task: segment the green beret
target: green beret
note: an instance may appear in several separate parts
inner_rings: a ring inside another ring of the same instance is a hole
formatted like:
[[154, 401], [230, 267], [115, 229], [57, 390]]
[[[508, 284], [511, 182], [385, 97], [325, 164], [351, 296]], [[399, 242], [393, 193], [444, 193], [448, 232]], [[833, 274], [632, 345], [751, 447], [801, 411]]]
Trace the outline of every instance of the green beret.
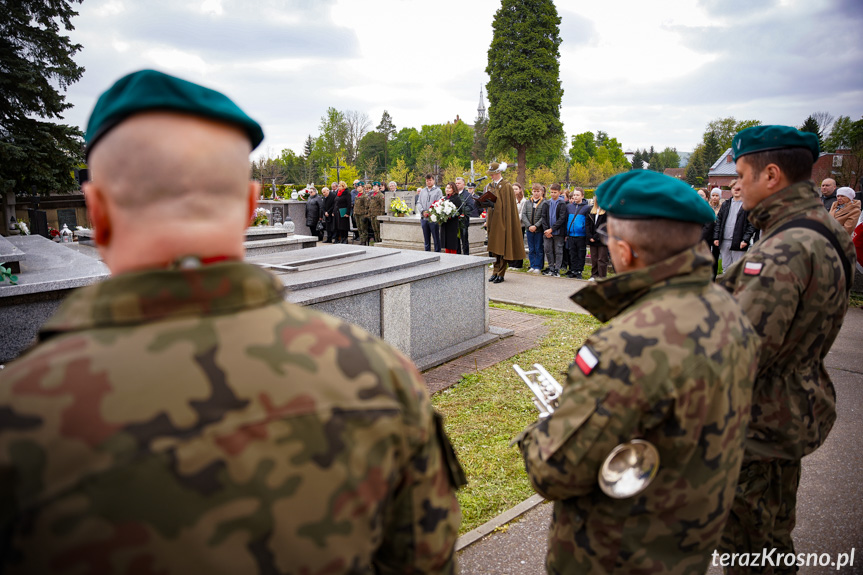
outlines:
[[365, 182], [360, 180], [356, 182], [355, 186], [364, 186], [365, 184]]
[[220, 92], [153, 70], [143, 70], [124, 76], [100, 96], [89, 119], [85, 139], [87, 156], [100, 138], [127, 118], [137, 113], [155, 110], [177, 111], [236, 125], [247, 133], [254, 150], [264, 138], [262, 127], [247, 115], [231, 100]]
[[687, 184], [675, 178], [648, 170], [634, 169], [608, 179], [595, 190], [596, 202], [609, 214], [620, 219], [643, 219], [662, 218], [703, 224], [715, 221], [715, 213], [708, 203], [703, 199]]
[[380, 182], [379, 181], [375, 181], [374, 180], [373, 185], [380, 186]]
[[737, 133], [734, 137], [732, 143], [733, 157], [735, 161], [740, 157], [751, 153], [790, 148], [806, 148], [812, 153], [813, 162], [818, 160], [820, 150], [818, 138], [816, 134], [801, 131], [792, 127], [777, 125], [767, 125], [747, 128]]

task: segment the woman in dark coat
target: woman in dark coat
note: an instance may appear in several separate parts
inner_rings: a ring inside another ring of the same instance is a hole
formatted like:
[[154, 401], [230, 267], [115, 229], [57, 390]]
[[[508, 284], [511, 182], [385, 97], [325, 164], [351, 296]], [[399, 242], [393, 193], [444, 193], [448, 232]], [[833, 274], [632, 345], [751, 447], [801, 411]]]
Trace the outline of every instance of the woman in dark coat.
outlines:
[[586, 222], [586, 231], [587, 243], [589, 248], [591, 261], [591, 275], [588, 281], [594, 281], [606, 278], [609, 259], [609, 253], [607, 245], [607, 237], [605, 234], [605, 228], [607, 217], [605, 210], [601, 209], [594, 199], [593, 206]]
[[331, 191], [327, 188], [323, 188], [322, 192], [324, 197], [323, 202], [323, 208], [325, 227], [327, 237], [324, 243], [333, 243], [335, 234], [335, 216], [334, 218], [336, 191]]
[[[457, 215], [453, 215], [450, 219], [440, 226], [440, 233], [443, 252], [456, 254], [459, 244], [458, 232], [459, 230], [459, 219]], [[457, 193], [455, 184], [451, 182], [446, 185], [444, 199], [453, 203], [457, 209], [461, 207], [462, 202]]]
[[323, 238], [323, 231], [318, 232], [317, 228], [318, 222], [322, 221], [323, 217], [323, 200], [317, 193], [314, 187], [309, 190], [309, 197], [306, 202], [306, 225], [310, 228], [310, 233], [316, 236], [320, 242]]
[[339, 182], [339, 189], [336, 195], [335, 206], [336, 230], [336, 243], [342, 243], [346, 244], [350, 228], [351, 204], [351, 194], [347, 191], [345, 181]]

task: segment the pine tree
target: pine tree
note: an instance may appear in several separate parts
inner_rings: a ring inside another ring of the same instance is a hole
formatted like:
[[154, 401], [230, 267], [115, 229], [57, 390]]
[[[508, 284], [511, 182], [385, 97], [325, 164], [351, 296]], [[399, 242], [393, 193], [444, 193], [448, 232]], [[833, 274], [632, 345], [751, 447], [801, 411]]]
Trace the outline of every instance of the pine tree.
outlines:
[[314, 147], [315, 141], [311, 134], [309, 134], [304, 146], [304, 173], [306, 182], [303, 183], [307, 184], [313, 181], [317, 172], [317, 167], [313, 157]]
[[510, 148], [516, 148], [518, 171], [517, 182], [525, 184], [527, 150], [550, 138], [558, 138], [564, 133], [560, 117], [560, 108], [563, 91], [561, 87], [559, 68], [560, 18], [552, 0], [503, 0], [493, 22], [493, 37], [488, 53], [487, 73], [490, 78], [487, 88], [489, 107], [488, 142], [492, 151], [505, 154]]
[[16, 0], [0, 0], [3, 17], [0, 21], [0, 145], [0, 192], [29, 193], [34, 186], [38, 193], [73, 190], [76, 186], [72, 171], [83, 160], [82, 133], [75, 127], [42, 120], [63, 119], [62, 113], [71, 106], [61, 92], [81, 78], [84, 68], [75, 64], [72, 58], [82, 47], [60, 33], [60, 26], [69, 31], [74, 29], [70, 20], [77, 14], [70, 5], [81, 0], [55, 0], [51, 2], [40, 2]]
[[686, 167], [685, 176], [686, 182], [694, 186], [699, 186], [703, 185], [707, 170], [704, 160], [704, 150], [703, 145], [699, 145], [696, 149], [690, 156], [689, 161]]
[[799, 129], [803, 132], [813, 133], [818, 137], [820, 149], [824, 149], [824, 142], [823, 138], [822, 131], [817, 121], [813, 115], [810, 115]]
[[376, 128], [377, 132], [384, 135], [384, 170], [389, 166], [388, 159], [388, 144], [391, 137], [396, 134], [396, 128], [387, 110], [384, 110], [379, 124]]
[[644, 159], [643, 154], [640, 150], [636, 149], [636, 151], [633, 157], [632, 166], [632, 170], [639, 169], [644, 169]]
[[714, 132], [709, 132], [705, 137], [704, 142], [703, 161], [708, 170], [717, 160], [718, 160], [723, 151], [720, 146], [717, 136]]

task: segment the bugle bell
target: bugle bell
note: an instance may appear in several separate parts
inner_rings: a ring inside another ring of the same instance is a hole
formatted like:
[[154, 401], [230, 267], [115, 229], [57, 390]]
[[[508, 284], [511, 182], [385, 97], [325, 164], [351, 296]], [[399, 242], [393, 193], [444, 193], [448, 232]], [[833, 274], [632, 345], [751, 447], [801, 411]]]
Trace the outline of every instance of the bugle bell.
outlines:
[[[602, 463], [598, 475], [598, 482], [601, 490], [611, 498], [624, 499], [635, 496], [648, 487], [655, 477], [659, 469], [660, 459], [658, 449], [651, 443], [642, 439], [633, 439], [614, 448]], [[512, 367], [534, 394], [533, 401], [540, 413], [540, 419], [550, 416], [558, 406], [558, 401], [563, 390], [555, 378], [540, 364], [533, 364], [533, 370], [525, 371], [516, 364]]]

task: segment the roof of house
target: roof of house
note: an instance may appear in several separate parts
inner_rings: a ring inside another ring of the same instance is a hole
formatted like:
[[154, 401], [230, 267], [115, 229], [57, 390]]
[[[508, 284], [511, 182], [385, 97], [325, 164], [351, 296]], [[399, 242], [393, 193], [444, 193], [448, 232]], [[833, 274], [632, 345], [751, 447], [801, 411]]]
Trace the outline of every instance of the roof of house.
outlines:
[[732, 153], [732, 149], [728, 148], [711, 167], [708, 173], [708, 176], [731, 176], [736, 175], [736, 165], [733, 159], [728, 160]]
[[685, 168], [667, 168], [662, 172], [666, 175], [680, 179], [683, 179], [685, 176]]

